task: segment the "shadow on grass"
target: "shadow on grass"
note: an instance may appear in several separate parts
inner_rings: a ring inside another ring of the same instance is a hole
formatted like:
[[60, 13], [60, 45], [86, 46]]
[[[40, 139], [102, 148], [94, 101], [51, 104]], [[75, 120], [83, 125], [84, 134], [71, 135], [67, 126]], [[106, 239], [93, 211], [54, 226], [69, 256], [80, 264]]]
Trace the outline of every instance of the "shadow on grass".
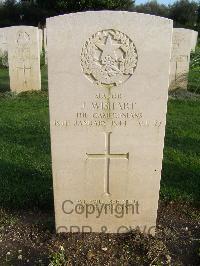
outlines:
[[[50, 128], [42, 128], [42, 123], [38, 123], [38, 127], [36, 127], [28, 125], [28, 121], [23, 124], [22, 125], [19, 120], [19, 126], [13, 126], [13, 128], [10, 128], [9, 125], [0, 125], [1, 138], [0, 145], [4, 144], [7, 146], [12, 144], [14, 149], [18, 146], [24, 147], [24, 149], [31, 150], [38, 153], [43, 153], [43, 155], [48, 154], [50, 154], [50, 134], [48, 130]], [[23, 137], [22, 136], [22, 132], [26, 132]], [[44, 137], [44, 133], [45, 135], [47, 137]], [[33, 134], [34, 131], [34, 136]]]
[[[200, 174], [198, 165], [190, 165], [191, 161], [192, 160], [188, 160], [184, 165], [184, 161], [180, 162], [172, 158], [171, 161], [166, 158], [163, 163], [162, 177], [161, 182], [161, 190], [160, 195], [166, 200], [177, 200], [191, 202], [196, 205], [200, 205], [200, 193], [199, 195], [200, 187]], [[169, 158], [169, 155], [165, 156]]]
[[33, 93], [31, 92], [11, 98], [8, 97], [0, 99], [0, 129], [1, 133], [0, 144], [0, 202], [3, 207], [14, 209], [31, 209], [36, 208], [43, 209], [52, 207], [52, 200], [53, 196], [52, 187], [51, 164], [50, 149], [49, 117], [48, 106], [48, 100], [47, 93], [41, 92]]
[[198, 136], [174, 136], [172, 144], [172, 140], [166, 140], [165, 146], [169, 148], [169, 147], [174, 149], [178, 151], [189, 155], [192, 154], [192, 156], [198, 155], [199, 152], [200, 154], [200, 149], [199, 145], [200, 139], [200, 135]]
[[46, 209], [50, 210], [53, 209], [53, 201], [52, 178], [44, 171], [39, 171], [30, 167], [19, 165], [13, 162], [13, 163], [0, 160], [0, 201], [3, 206], [10, 209], [38, 209]]

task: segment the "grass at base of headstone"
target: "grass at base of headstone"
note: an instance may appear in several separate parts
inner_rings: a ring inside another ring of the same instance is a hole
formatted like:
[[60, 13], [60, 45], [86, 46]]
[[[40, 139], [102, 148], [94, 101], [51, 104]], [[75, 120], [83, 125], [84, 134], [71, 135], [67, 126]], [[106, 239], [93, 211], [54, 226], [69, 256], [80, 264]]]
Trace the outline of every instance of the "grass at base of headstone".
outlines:
[[[52, 209], [53, 205], [52, 177], [51, 168], [50, 142], [49, 123], [48, 100], [47, 92], [28, 92], [17, 95], [9, 95], [3, 94], [0, 98], [0, 128], [1, 132], [0, 145], [0, 205], [5, 208], [16, 209], [31, 209], [35, 208], [44, 209]], [[198, 203], [200, 198], [199, 192], [200, 188], [200, 150], [199, 146], [200, 140], [200, 101], [169, 100], [168, 107], [167, 124], [161, 185], [161, 198], [167, 200], [177, 200]]]

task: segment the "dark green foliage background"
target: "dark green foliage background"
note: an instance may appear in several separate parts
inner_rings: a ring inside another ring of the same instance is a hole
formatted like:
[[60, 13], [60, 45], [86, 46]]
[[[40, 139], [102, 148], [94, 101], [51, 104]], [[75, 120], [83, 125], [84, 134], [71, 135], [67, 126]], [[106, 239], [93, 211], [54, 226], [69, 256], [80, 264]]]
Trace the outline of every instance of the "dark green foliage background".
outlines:
[[73, 12], [77, 12], [89, 10], [124, 10], [133, 11], [161, 16], [169, 18], [174, 20], [174, 27], [183, 27], [192, 29], [200, 31], [200, 2], [195, 1], [183, 0], [177, 1], [171, 5], [167, 5], [161, 4], [155, 1], [149, 1], [145, 4], [135, 5], [135, 0], [81, 0], [77, 1], [73, 0], [25, 0], [18, 1], [12, 0], [7, 0], [4, 5], [0, 5], [0, 27], [3, 27], [15, 25], [27, 25], [44, 26], [46, 21], [47, 17], [55, 16], [61, 14]]

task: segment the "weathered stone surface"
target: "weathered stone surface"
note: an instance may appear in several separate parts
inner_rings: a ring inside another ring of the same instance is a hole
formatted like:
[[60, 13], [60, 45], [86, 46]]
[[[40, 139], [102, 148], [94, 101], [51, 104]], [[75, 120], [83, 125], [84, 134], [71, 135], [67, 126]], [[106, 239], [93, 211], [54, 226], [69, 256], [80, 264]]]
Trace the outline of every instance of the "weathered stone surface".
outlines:
[[156, 222], [163, 152], [169, 79], [169, 65], [171, 49], [172, 27], [172, 21], [159, 17], [141, 14], [125, 12], [102, 11], [70, 14], [47, 19], [48, 47], [48, 66], [52, 155], [56, 224], [57, 231], [77, 231], [112, 232], [121, 233], [139, 226], [141, 230], [153, 234]]
[[18, 92], [33, 90], [40, 90], [41, 88], [40, 58], [39, 32], [38, 28], [29, 26], [17, 26], [15, 27], [10, 27], [8, 31], [8, 51], [9, 51], [8, 55], [9, 67], [10, 85], [11, 91]]

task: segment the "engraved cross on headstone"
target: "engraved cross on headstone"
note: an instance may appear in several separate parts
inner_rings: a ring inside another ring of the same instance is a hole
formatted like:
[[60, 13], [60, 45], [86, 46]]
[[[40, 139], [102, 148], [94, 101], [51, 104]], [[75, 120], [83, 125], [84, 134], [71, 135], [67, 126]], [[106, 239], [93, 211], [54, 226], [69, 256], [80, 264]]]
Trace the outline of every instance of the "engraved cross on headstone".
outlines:
[[26, 77], [25, 79], [26, 70], [30, 70], [32, 68], [30, 67], [26, 67], [24, 62], [22, 67], [17, 67], [18, 69], [22, 69], [24, 74], [24, 83], [26, 83]]
[[104, 153], [102, 154], [90, 154], [86, 153], [89, 160], [90, 159], [103, 159], [105, 160], [104, 171], [104, 194], [108, 196], [111, 194], [110, 191], [109, 187], [110, 169], [110, 160], [113, 159], [124, 159], [128, 160], [129, 158], [129, 153], [123, 154], [112, 154], [110, 151], [110, 136], [112, 132], [104, 132], [105, 136], [105, 146]]

